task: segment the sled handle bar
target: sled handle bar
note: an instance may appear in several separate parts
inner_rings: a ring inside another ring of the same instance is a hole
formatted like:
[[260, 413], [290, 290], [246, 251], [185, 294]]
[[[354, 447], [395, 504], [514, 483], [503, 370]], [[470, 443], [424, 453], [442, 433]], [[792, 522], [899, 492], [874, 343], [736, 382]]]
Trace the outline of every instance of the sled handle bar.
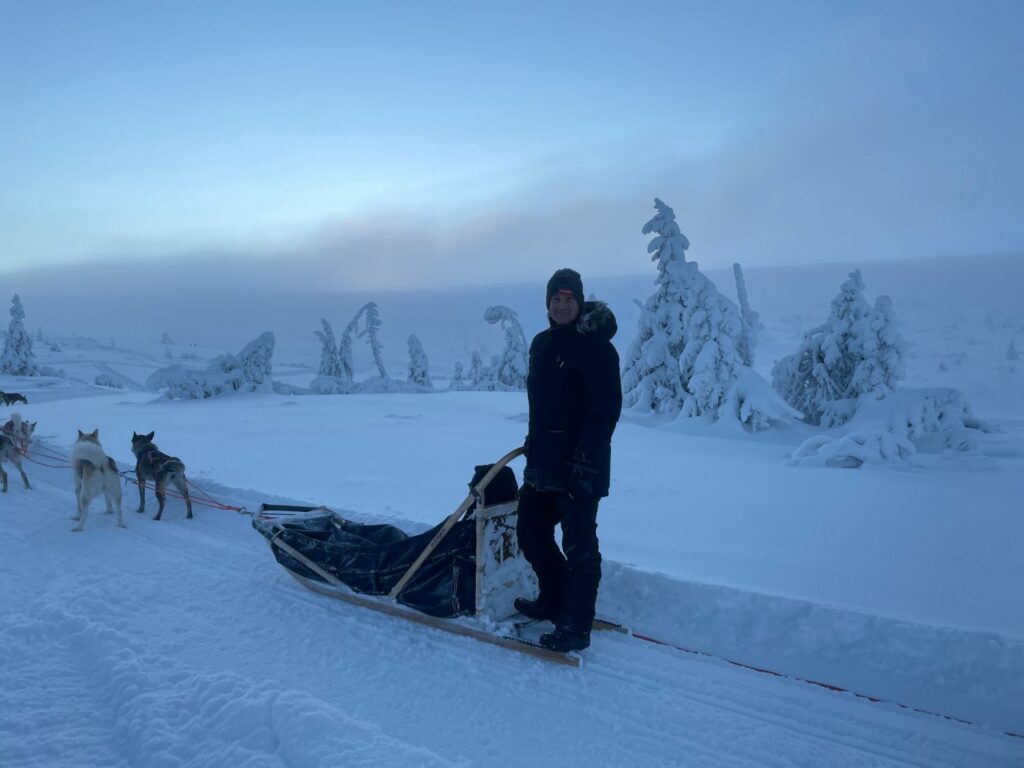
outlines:
[[496, 462], [477, 484], [471, 488], [470, 492], [456, 510], [448, 517], [432, 539], [388, 594], [389, 598], [396, 599], [402, 590], [430, 555], [475, 501], [482, 496], [485, 489], [502, 468], [515, 458], [524, 454], [524, 448], [520, 447], [508, 453]]

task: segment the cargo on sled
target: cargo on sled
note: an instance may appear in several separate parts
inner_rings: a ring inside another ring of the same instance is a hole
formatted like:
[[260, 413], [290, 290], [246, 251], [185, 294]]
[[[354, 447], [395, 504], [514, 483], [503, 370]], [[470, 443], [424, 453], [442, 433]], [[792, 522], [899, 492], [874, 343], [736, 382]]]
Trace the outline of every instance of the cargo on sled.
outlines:
[[371, 525], [354, 522], [325, 507], [303, 507], [263, 504], [253, 519], [253, 527], [267, 539], [277, 561], [305, 587], [338, 599], [557, 662], [578, 666], [579, 656], [549, 651], [519, 634], [513, 604], [515, 597], [537, 592], [535, 576], [519, 551], [516, 535], [518, 482], [508, 463], [524, 452], [521, 447], [506, 454], [496, 464], [477, 467], [467, 497], [440, 525], [412, 536], [391, 525]]

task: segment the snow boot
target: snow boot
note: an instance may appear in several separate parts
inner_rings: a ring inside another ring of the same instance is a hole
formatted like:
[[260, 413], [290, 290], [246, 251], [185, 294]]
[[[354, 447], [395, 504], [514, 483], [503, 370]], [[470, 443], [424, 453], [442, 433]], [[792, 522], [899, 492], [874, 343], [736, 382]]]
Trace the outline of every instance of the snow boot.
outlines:
[[537, 621], [550, 621], [554, 622], [558, 615], [558, 610], [552, 607], [547, 603], [541, 600], [532, 600], [520, 597], [514, 600], [513, 607], [520, 613], [530, 619]]
[[590, 646], [590, 630], [582, 630], [572, 624], [558, 624], [553, 632], [544, 634], [539, 639], [539, 644], [544, 648], [561, 653], [582, 650]]

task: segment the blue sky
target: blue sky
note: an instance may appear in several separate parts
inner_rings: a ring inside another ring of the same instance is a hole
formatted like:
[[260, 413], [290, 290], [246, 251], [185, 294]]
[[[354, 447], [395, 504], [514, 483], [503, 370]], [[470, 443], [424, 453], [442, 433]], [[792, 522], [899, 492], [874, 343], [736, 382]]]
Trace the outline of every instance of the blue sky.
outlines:
[[569, 263], [590, 274], [638, 273], [648, 269], [641, 230], [656, 195], [674, 207], [700, 263], [719, 267], [738, 260], [750, 266], [1024, 250], [1024, 2], [457, 3], [453, 2], [61, 2], [0, 0], [0, 273], [101, 260], [162, 260], [229, 271], [240, 263], [296, 285], [308, 273], [329, 287], [424, 286], [525, 279]]

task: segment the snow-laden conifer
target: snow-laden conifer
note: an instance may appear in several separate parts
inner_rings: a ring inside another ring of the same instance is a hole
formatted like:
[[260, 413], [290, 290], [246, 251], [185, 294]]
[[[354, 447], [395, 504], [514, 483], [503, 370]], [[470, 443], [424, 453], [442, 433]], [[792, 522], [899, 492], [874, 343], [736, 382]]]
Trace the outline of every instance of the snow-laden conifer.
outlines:
[[471, 359], [470, 368], [466, 376], [468, 388], [475, 390], [480, 388], [481, 383], [483, 376], [483, 366], [482, 357], [479, 351], [475, 350], [471, 353]]
[[27, 332], [24, 325], [25, 312], [19, 297], [16, 293], [12, 299], [12, 305], [10, 309], [11, 319], [0, 356], [0, 372], [13, 375], [26, 376], [34, 376], [39, 374], [35, 361], [31, 336]]
[[528, 349], [524, 333], [516, 313], [506, 306], [496, 305], [487, 308], [484, 315], [485, 320], [492, 325], [500, 323], [505, 333], [505, 348], [494, 366], [496, 380], [505, 388], [519, 390], [525, 389], [528, 370]]
[[449, 385], [449, 389], [455, 391], [465, 390], [467, 388], [465, 379], [464, 378], [464, 370], [461, 362], [456, 362], [454, 366], [454, 370], [452, 378]]
[[326, 319], [322, 319], [321, 322], [323, 327], [323, 331], [314, 331], [322, 346], [320, 362], [318, 374], [322, 376], [340, 377], [341, 366], [339, 361], [337, 345], [332, 327]]
[[1016, 349], [1014, 340], [1011, 338], [1009, 345], [1006, 352], [1006, 358], [1011, 361], [1016, 361], [1020, 359], [1020, 352]]
[[763, 327], [758, 313], [752, 310], [749, 303], [745, 281], [740, 264], [735, 262], [733, 267], [740, 310], [742, 329], [738, 342], [737, 348], [744, 365], [752, 366], [754, 361], [757, 342]]
[[382, 360], [382, 346], [379, 339], [379, 330], [382, 325], [377, 304], [369, 301], [360, 311], [365, 317], [365, 323], [363, 331], [358, 336], [366, 335], [370, 346], [374, 361], [378, 369], [381, 378], [387, 378], [388, 376]]
[[831, 314], [824, 324], [807, 333], [799, 350], [776, 363], [772, 372], [773, 385], [788, 403], [805, 414], [809, 421], [831, 425], [841, 423], [850, 418], [861, 395], [870, 393], [883, 398], [903, 375], [902, 359], [907, 345], [898, 332], [890, 299], [882, 296], [873, 310], [864, 297], [864, 284], [860, 271], [856, 269], [842, 285], [839, 294], [831, 301]]
[[869, 394], [878, 399], [885, 397], [893, 392], [897, 384], [905, 375], [904, 359], [908, 344], [899, 332], [891, 297], [883, 295], [878, 297], [865, 326], [858, 328], [861, 336], [860, 347], [861, 360], [854, 371], [851, 388], [859, 396]]
[[696, 262], [687, 262], [684, 255], [690, 244], [677, 226], [673, 210], [656, 198], [656, 214], [643, 228], [643, 233], [655, 235], [647, 247], [658, 267], [657, 290], [642, 307], [637, 336], [627, 352], [623, 375], [624, 400], [626, 405], [640, 411], [677, 414], [682, 417], [736, 418], [750, 429], [759, 429], [778, 419], [792, 418], [795, 412], [774, 395], [769, 386], [757, 386], [753, 379], [759, 377], [743, 363], [738, 347], [743, 327], [739, 309], [718, 291], [712, 282], [700, 272]]
[[411, 383], [432, 389], [433, 385], [429, 373], [429, 363], [421, 342], [415, 335], [410, 335], [408, 339], [408, 345], [409, 359], [407, 380]]
[[684, 255], [690, 244], [676, 223], [674, 212], [659, 199], [655, 199], [656, 215], [643, 226], [642, 234], [656, 234], [646, 247], [657, 267], [656, 292], [646, 300], [641, 312], [637, 336], [628, 349], [624, 363], [622, 387], [625, 406], [646, 412], [665, 413], [678, 413], [686, 396], [678, 361], [685, 342], [683, 322], [683, 295], [687, 264]]
[[272, 359], [275, 346], [275, 338], [273, 332], [265, 332], [248, 344], [238, 355], [240, 365], [241, 377], [239, 389], [245, 389], [249, 391], [271, 391]]
[[363, 312], [362, 308], [353, 318], [346, 327], [338, 344], [337, 352], [338, 372], [338, 378], [345, 382], [351, 382], [354, 377], [354, 368], [352, 342], [354, 336], [358, 330], [358, 322]]
[[166, 330], [162, 335], [160, 342], [160, 344], [165, 345], [174, 345], [175, 343], [168, 332]]

